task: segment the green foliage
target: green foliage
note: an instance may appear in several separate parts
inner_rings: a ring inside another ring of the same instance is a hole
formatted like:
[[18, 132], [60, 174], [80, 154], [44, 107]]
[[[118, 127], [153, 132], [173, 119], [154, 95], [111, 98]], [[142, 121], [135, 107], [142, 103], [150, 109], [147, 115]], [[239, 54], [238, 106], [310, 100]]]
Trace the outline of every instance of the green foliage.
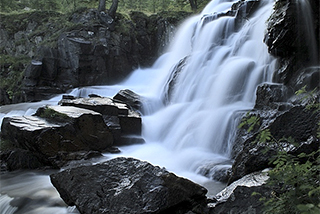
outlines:
[[21, 86], [24, 74], [23, 70], [26, 65], [29, 61], [29, 57], [14, 57], [6, 55], [0, 55], [0, 88], [7, 92], [8, 96], [9, 94], [9, 99], [13, 99], [14, 97], [19, 95], [21, 92]]
[[[261, 122], [258, 116], [248, 113], [240, 123], [239, 128], [245, 128], [249, 132], [255, 132], [255, 139], [253, 142], [265, 146], [266, 151], [276, 148], [278, 152], [275, 156], [270, 157], [270, 164], [275, 167], [269, 171], [269, 178], [266, 184], [275, 189], [272, 193], [270, 198], [262, 197], [259, 199], [264, 202], [265, 207], [264, 212], [266, 214], [311, 214], [320, 213], [320, 149], [316, 151], [311, 151], [307, 154], [303, 153], [293, 155], [287, 152], [287, 147], [291, 145], [296, 146], [293, 138], [289, 138], [275, 139], [269, 129], [261, 129]], [[320, 111], [319, 99], [317, 93], [317, 88], [311, 91], [308, 91], [305, 86], [295, 93], [306, 105], [306, 109], [315, 111], [314, 113]], [[320, 121], [318, 121], [317, 138], [320, 139]]]
[[62, 122], [69, 118], [68, 115], [58, 112], [46, 106], [47, 107], [42, 108], [38, 110], [39, 112], [39, 116], [46, 119], [55, 121]]
[[[11, 13], [17, 11], [28, 11], [32, 10], [47, 11], [55, 11], [63, 13], [68, 13], [76, 10], [81, 7], [92, 8], [98, 8], [99, 0], [22, 0], [18, 1], [14, 0], [0, 0], [0, 12], [5, 13]], [[180, 10], [191, 12], [191, 8], [189, 0], [119, 0], [118, 7], [118, 12], [128, 14], [132, 11], [139, 11], [143, 12], [147, 14], [157, 13], [163, 11], [182, 11]], [[197, 10], [194, 12], [198, 12], [202, 10], [210, 0], [196, 0], [197, 4]], [[106, 8], [110, 8], [113, 0], [106, 0]]]
[[320, 165], [319, 150], [308, 154], [302, 153], [297, 156], [291, 155], [285, 152], [279, 152], [277, 156], [274, 158], [273, 163], [275, 166], [269, 173], [270, 178], [267, 182], [268, 185], [280, 187], [280, 190], [269, 199], [265, 200], [265, 214], [274, 214], [311, 213], [320, 213], [320, 184], [319, 180], [320, 170]]
[[318, 112], [320, 109], [320, 107], [319, 98], [316, 92], [320, 89], [316, 88], [312, 89], [314, 90], [309, 91], [305, 88], [307, 87], [306, 85], [302, 87], [302, 88], [295, 92], [295, 96], [296, 95], [301, 97], [300, 100], [303, 101], [307, 102], [307, 109], [311, 109], [313, 108], [317, 110]]
[[260, 127], [260, 119], [259, 117], [255, 115], [250, 115], [249, 117], [250, 112], [248, 112], [244, 118], [243, 118], [241, 122], [238, 126], [239, 130], [241, 128], [246, 128], [248, 133], [252, 132], [255, 128]]

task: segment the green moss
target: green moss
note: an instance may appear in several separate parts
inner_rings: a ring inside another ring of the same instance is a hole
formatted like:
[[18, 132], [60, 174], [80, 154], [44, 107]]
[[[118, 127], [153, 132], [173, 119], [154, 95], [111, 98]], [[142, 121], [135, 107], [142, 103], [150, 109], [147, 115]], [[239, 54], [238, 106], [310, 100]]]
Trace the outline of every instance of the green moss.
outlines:
[[18, 96], [21, 92], [21, 87], [24, 75], [24, 70], [26, 66], [30, 61], [30, 57], [15, 57], [7, 55], [0, 55], [0, 89], [4, 90], [8, 94], [10, 99], [12, 100], [14, 96]]
[[48, 107], [46, 107], [38, 109], [37, 115], [43, 118], [53, 121], [62, 122], [68, 119], [69, 118], [68, 115], [58, 112]]

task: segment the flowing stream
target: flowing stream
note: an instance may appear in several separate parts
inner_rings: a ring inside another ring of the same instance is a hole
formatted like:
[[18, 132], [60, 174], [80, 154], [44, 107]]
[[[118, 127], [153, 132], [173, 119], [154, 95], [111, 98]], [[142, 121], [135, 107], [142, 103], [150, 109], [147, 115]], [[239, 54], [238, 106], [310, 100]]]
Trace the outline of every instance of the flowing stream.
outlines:
[[[166, 53], [159, 58], [151, 68], [136, 70], [124, 81], [117, 85], [107, 86], [95, 86], [77, 89], [70, 92], [71, 95], [85, 97], [92, 93], [104, 96], [113, 97], [120, 89], [130, 89], [144, 97], [143, 131], [142, 135], [146, 144], [121, 147], [122, 154], [114, 155], [106, 154], [100, 161], [119, 156], [128, 156], [148, 161], [155, 165], [159, 165], [179, 175], [190, 179], [208, 188], [210, 195], [217, 194], [226, 184], [214, 180], [216, 172], [222, 172], [231, 167], [232, 161], [230, 157], [234, 136], [238, 123], [237, 112], [251, 109], [254, 104], [256, 87], [263, 82], [270, 82], [277, 61], [269, 55], [266, 46], [263, 42], [266, 25], [266, 21], [272, 12], [273, 0], [262, 0], [259, 9], [248, 19], [246, 19], [240, 29], [236, 28], [234, 16], [218, 16], [229, 10], [236, 0], [213, 0], [207, 6], [202, 13], [187, 20], [180, 27]], [[3, 213], [76, 213], [74, 208], [64, 206], [58, 194], [52, 186], [48, 176], [50, 172], [28, 171], [20, 171], [1, 175], [1, 186], [0, 209]], [[33, 114], [38, 107], [46, 104], [55, 105], [62, 97], [58, 96], [53, 99], [36, 103], [28, 103], [0, 106], [0, 121], [5, 116]], [[177, 68], [177, 64], [183, 59], [181, 66]]]

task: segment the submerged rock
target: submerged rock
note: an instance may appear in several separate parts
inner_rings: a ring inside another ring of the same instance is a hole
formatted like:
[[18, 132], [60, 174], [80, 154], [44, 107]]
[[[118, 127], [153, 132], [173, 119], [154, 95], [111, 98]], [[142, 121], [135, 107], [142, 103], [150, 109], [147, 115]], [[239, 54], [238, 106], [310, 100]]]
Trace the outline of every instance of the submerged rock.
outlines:
[[61, 198], [70, 206], [76, 205], [79, 211], [84, 214], [105, 213], [124, 213], [128, 214], [132, 213], [185, 213], [191, 210], [195, 213], [204, 213], [206, 209], [206, 189], [186, 179], [179, 177], [169, 172], [164, 169], [136, 159], [123, 157], [112, 159], [104, 163], [91, 166], [87, 166], [70, 169], [51, 175], [51, 181], [60, 194]]

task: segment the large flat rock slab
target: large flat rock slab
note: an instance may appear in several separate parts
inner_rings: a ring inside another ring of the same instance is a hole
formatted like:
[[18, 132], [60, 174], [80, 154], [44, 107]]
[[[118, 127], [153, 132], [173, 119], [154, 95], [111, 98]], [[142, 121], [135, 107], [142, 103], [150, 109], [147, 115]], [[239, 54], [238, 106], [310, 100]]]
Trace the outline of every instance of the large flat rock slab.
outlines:
[[70, 206], [76, 205], [79, 211], [84, 214], [105, 213], [124, 213], [128, 214], [149, 213], [186, 213], [191, 210], [195, 213], [204, 213], [206, 206], [206, 194], [207, 190], [203, 187], [188, 180], [177, 176], [171, 173], [162, 168], [151, 165], [150, 163], [131, 158], [126, 158], [122, 157], [109, 160], [101, 164], [86, 166], [70, 169], [51, 175], [51, 181], [60, 194], [61, 198]]
[[62, 99], [59, 104], [63, 106], [72, 106], [92, 110], [98, 112], [102, 114], [107, 124], [111, 128], [116, 127], [120, 130], [118, 136], [115, 136], [116, 139], [120, 139], [120, 135], [141, 135], [142, 126], [142, 122], [140, 113], [130, 106], [130, 103], [125, 103], [121, 101], [117, 101], [107, 97], [93, 96], [86, 98], [78, 98], [70, 97]]
[[81, 98], [77, 98], [65, 99], [65, 98], [60, 101], [59, 104], [63, 106], [73, 106], [81, 108], [88, 109], [98, 112], [104, 115], [114, 116], [118, 116], [119, 114], [123, 115], [127, 115], [128, 113], [128, 109], [125, 104], [114, 102], [111, 98], [103, 97], [95, 96], [97, 97]]
[[13, 143], [16, 147], [39, 153], [47, 159], [53, 160], [58, 153], [65, 152], [92, 151], [97, 151], [102, 152], [113, 145], [113, 136], [107, 125], [105, 123], [100, 113], [85, 109], [68, 106], [46, 106], [48, 107], [39, 108], [37, 112], [34, 116], [20, 116], [4, 118], [1, 129], [1, 135], [2, 139]]

